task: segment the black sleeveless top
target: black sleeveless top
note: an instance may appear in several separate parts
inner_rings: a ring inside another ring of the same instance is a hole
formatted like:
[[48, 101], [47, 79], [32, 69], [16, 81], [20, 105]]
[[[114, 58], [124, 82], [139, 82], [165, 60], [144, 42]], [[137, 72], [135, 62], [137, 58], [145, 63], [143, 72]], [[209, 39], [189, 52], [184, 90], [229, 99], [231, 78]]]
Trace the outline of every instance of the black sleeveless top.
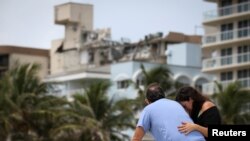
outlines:
[[207, 126], [210, 125], [221, 124], [221, 118], [218, 110], [216, 106], [214, 106], [210, 108], [205, 111], [199, 116], [198, 117], [196, 122], [195, 123], [205, 127], [209, 127]]
[[[221, 124], [221, 117], [218, 110], [216, 106], [214, 106], [210, 108], [205, 111], [199, 116], [198, 116], [196, 121], [195, 122], [195, 123], [204, 127], [208, 127], [208, 125], [212, 125]], [[208, 139], [209, 138], [205, 138], [206, 140], [207, 141]]]

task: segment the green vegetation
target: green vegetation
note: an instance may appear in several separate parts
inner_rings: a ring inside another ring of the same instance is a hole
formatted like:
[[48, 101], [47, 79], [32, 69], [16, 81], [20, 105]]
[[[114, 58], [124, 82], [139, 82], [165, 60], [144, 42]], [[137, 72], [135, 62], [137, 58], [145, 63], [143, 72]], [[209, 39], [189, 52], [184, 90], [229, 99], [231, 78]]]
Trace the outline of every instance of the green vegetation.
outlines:
[[128, 139], [127, 135], [121, 132], [120, 131], [130, 128], [134, 128], [135, 122], [131, 109], [129, 106], [129, 100], [114, 101], [107, 98], [107, 91], [110, 85], [108, 82], [100, 81], [90, 85], [83, 94], [78, 94], [74, 95], [74, 101], [70, 102], [63, 97], [58, 97], [46, 94], [46, 85], [41, 82], [37, 76], [37, 72], [39, 69], [39, 65], [24, 64], [12, 69], [0, 80], [0, 138], [4, 141], [74, 141], [111, 141], [109, 140], [118, 141]]
[[173, 84], [173, 83], [170, 76], [171, 72], [170, 71], [167, 67], [164, 67], [162, 66], [151, 69], [147, 71], [145, 69], [143, 65], [141, 65], [142, 74], [143, 78], [143, 87], [138, 86], [138, 84], [135, 84], [136, 89], [138, 90], [138, 94], [135, 100], [135, 108], [136, 112], [138, 110], [144, 109], [143, 108], [145, 105], [145, 91], [148, 85], [152, 83], [159, 83], [161, 87], [162, 87], [165, 92], [167, 92], [170, 90], [172, 90]]
[[241, 90], [240, 84], [236, 82], [234, 83], [229, 84], [226, 88], [223, 88], [222, 84], [220, 84], [216, 82], [216, 84], [218, 88], [218, 93], [215, 93], [213, 96], [218, 107], [220, 111], [222, 118], [222, 122], [223, 120], [224, 124], [249, 124], [250, 122], [250, 115], [249, 111], [250, 109], [248, 109], [247, 104], [249, 104], [250, 100], [250, 95], [249, 91], [247, 91]]

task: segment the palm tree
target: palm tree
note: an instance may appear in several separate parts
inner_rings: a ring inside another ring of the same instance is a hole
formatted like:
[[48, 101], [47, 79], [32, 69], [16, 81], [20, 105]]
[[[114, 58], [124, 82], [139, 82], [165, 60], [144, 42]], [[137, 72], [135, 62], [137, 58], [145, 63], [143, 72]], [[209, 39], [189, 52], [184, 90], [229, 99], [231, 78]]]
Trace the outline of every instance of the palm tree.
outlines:
[[20, 65], [9, 71], [6, 75], [0, 82], [0, 138], [5, 141], [7, 138], [11, 140], [19, 140], [54, 141], [65, 141], [69, 140], [74, 141], [106, 141], [110, 140], [119, 141], [128, 137], [124, 133], [119, 131], [134, 126], [132, 112], [128, 105], [128, 101], [115, 101], [108, 99], [106, 92], [110, 85], [109, 83], [103, 82], [98, 82], [89, 87], [84, 95], [75, 95], [75, 101], [71, 102], [66, 101], [66, 99], [44, 94], [46, 93], [45, 84], [41, 83], [36, 75], [39, 66], [34, 64], [23, 64], [25, 65]]
[[106, 81], [97, 81], [96, 83], [92, 84], [88, 87], [83, 95], [77, 93], [74, 97], [75, 100], [74, 103], [80, 105], [78, 106], [82, 107], [80, 111], [78, 107], [78, 113], [80, 113], [92, 119], [98, 123], [97, 125], [96, 136], [103, 141], [110, 141], [108, 140], [118, 141], [129, 140], [129, 137], [124, 133], [122, 131], [130, 128], [134, 128], [134, 124], [133, 113], [130, 107], [129, 108], [131, 100], [126, 100], [115, 101], [111, 98], [108, 98], [107, 93], [108, 88], [110, 87], [110, 83]]
[[42, 84], [41, 81], [37, 74], [40, 69], [40, 65], [38, 64], [21, 64], [23, 65], [19, 65], [11, 70], [7, 73], [7, 76], [9, 79], [8, 85], [9, 83], [9, 89], [14, 97], [18, 95], [19, 95], [27, 93], [33, 93], [39, 95], [37, 94], [45, 93], [46, 91], [46, 86], [43, 82]]
[[27, 127], [27, 122], [24, 120], [25, 110], [21, 109], [24, 107], [29, 108], [32, 106], [30, 105], [32, 101], [27, 102], [27, 101], [23, 102], [24, 100], [33, 95], [45, 92], [45, 85], [40, 83], [40, 82], [36, 74], [39, 69], [39, 65], [35, 64], [25, 64], [23, 65], [18, 65], [5, 74], [3, 78], [0, 81], [0, 86], [1, 98], [0, 105], [2, 105], [4, 107], [0, 109], [1, 113], [1, 118], [3, 118], [3, 122], [0, 124], [3, 124], [5, 129], [0, 129], [3, 130], [5, 134], [6, 133], [4, 138], [2, 139], [5, 139], [11, 135], [15, 138], [22, 138], [28, 140], [29, 137], [24, 135], [28, 132]]
[[13, 112], [18, 110], [18, 107], [7, 97], [5, 93], [0, 92], [0, 137], [2, 140], [6, 140], [8, 137], [10, 133], [11, 127], [10, 114], [13, 113]]
[[6, 140], [8, 138], [14, 140], [40, 140], [47, 139], [50, 130], [57, 121], [53, 120], [59, 108], [67, 102], [65, 100], [54, 96], [45, 95], [46, 89], [45, 84], [41, 83], [39, 78], [37, 76], [37, 72], [39, 69], [39, 65], [35, 64], [23, 64], [15, 67], [8, 72], [6, 74], [0, 81], [0, 126], [1, 124], [0, 131], [1, 132], [0, 137], [2, 140]]
[[69, 103], [69, 105], [65, 106], [62, 111], [57, 111], [58, 113], [55, 117], [55, 121], [56, 121], [53, 127], [50, 131], [50, 135], [49, 135], [53, 140], [54, 141], [69, 141], [67, 140], [76, 141], [100, 141], [102, 140], [98, 132], [100, 128], [98, 121], [94, 119], [94, 115], [91, 109], [88, 105], [85, 105], [78, 100], [76, 99], [81, 99], [83, 95], [74, 95], [75, 99], [74, 101]]
[[217, 103], [222, 116], [222, 121], [226, 124], [245, 124], [250, 121], [249, 116], [250, 113], [245, 113], [246, 109], [243, 109], [250, 100], [250, 96], [249, 92], [241, 90], [240, 91], [241, 88], [239, 84], [237, 82], [229, 84], [226, 88], [223, 89], [223, 86], [217, 82], [215, 82], [218, 88], [218, 93], [216, 93], [213, 97]]
[[172, 81], [170, 76], [171, 74], [170, 70], [166, 67], [160, 66], [152, 69], [148, 71], [146, 71], [144, 66], [145, 65], [141, 64], [141, 68], [143, 77], [143, 86], [142, 88], [137, 85], [136, 86], [137, 90], [138, 88], [138, 95], [136, 99], [135, 100], [136, 103], [135, 110], [141, 110], [145, 105], [144, 101], [145, 97], [145, 90], [148, 85], [155, 82], [159, 83], [161, 87], [166, 91], [164, 92], [173, 93], [169, 90], [172, 90], [173, 85], [173, 81]]

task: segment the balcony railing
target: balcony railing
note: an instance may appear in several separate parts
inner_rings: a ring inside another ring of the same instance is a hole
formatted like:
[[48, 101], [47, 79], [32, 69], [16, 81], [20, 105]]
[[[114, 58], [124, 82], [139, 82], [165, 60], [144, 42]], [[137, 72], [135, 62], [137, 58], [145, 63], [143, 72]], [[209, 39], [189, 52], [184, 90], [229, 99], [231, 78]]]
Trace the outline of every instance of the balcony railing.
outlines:
[[216, 9], [217, 10], [212, 10], [205, 12], [204, 13], [204, 20], [207, 21], [205, 20], [210, 20], [218, 18], [224, 16], [240, 13], [246, 12], [250, 11], [250, 2], [246, 2], [242, 3], [233, 5], [220, 8]]
[[226, 41], [231, 40], [238, 39], [246, 37], [250, 37], [250, 27], [244, 27], [246, 28], [241, 28], [233, 30], [223, 31], [225, 32], [220, 32], [212, 34], [208, 34], [203, 37], [203, 42], [204, 44], [217, 43]]
[[55, 70], [52, 72], [52, 70], [49, 70], [49, 74], [53, 75], [54, 74], [60, 74], [69, 73], [75, 71], [89, 71], [87, 70], [92, 69], [96, 67], [94, 64], [90, 64], [82, 65], [84, 64], [80, 64], [78, 65], [77, 65], [65, 67]]
[[49, 91], [48, 94], [51, 94], [59, 96], [72, 96], [74, 94], [80, 93], [81, 94], [85, 92], [86, 91], [82, 88], [79, 89], [65, 90]]
[[[207, 83], [202, 85], [202, 93], [204, 94], [211, 95], [215, 93], [219, 92], [217, 86], [214, 82], [210, 83]], [[237, 81], [239, 84], [241, 88], [245, 89], [250, 88], [250, 78], [241, 78], [243, 79], [238, 79]], [[229, 84], [235, 82], [233, 81], [224, 81], [219, 83], [222, 84], [222, 88], [225, 89]]]
[[[217, 87], [216, 83], [212, 82], [213, 83], [206, 83], [202, 85], [202, 93], [207, 95], [211, 95], [216, 93], [219, 92]], [[233, 81], [223, 81], [225, 82], [220, 82], [220, 83], [222, 86], [224, 90], [230, 83], [233, 83]]]
[[203, 67], [201, 68], [205, 69], [209, 69], [221, 67], [232, 65], [242, 64], [245, 63], [250, 62], [250, 52], [246, 52], [248, 53], [243, 53], [230, 56], [225, 56], [221, 57], [211, 58], [203, 60]]

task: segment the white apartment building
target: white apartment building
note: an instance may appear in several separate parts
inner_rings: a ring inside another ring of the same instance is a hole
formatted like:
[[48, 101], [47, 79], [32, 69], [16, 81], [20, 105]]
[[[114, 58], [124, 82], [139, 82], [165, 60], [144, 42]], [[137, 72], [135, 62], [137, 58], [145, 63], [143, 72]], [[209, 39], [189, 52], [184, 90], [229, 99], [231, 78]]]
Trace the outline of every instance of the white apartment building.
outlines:
[[[202, 69], [203, 72], [207, 73], [216, 74], [216, 80], [220, 82], [225, 86], [230, 83], [235, 81], [239, 81], [242, 87], [246, 89], [250, 89], [250, 0], [204, 0], [207, 2], [211, 2], [217, 5], [217, 8], [204, 13], [204, 19], [203, 23], [205, 31], [205, 35], [203, 39], [203, 44], [202, 49], [204, 57]], [[216, 91], [216, 87], [214, 83], [208, 83], [203, 86], [203, 92], [208, 94], [212, 94]]]
[[201, 72], [201, 56], [202, 58], [201, 49], [201, 36], [186, 35], [178, 33], [171, 32], [163, 38], [153, 39], [146, 44], [142, 44], [141, 46], [136, 46], [138, 52], [135, 52], [134, 49], [130, 53], [126, 54], [117, 63], [112, 63], [111, 68], [111, 75], [110, 79], [113, 83], [110, 95], [114, 94], [117, 98], [129, 98], [134, 99], [137, 95], [137, 90], [131, 84], [129, 87], [128, 82], [131, 80], [139, 86], [142, 87], [144, 86], [143, 82], [144, 77], [142, 72], [141, 65], [143, 65], [146, 71], [150, 70], [157, 67], [167, 67], [171, 72], [170, 76], [173, 81], [185, 85], [189, 85], [195, 87], [200, 90], [202, 90], [202, 84], [210, 82], [213, 80], [213, 75], [209, 75]]

